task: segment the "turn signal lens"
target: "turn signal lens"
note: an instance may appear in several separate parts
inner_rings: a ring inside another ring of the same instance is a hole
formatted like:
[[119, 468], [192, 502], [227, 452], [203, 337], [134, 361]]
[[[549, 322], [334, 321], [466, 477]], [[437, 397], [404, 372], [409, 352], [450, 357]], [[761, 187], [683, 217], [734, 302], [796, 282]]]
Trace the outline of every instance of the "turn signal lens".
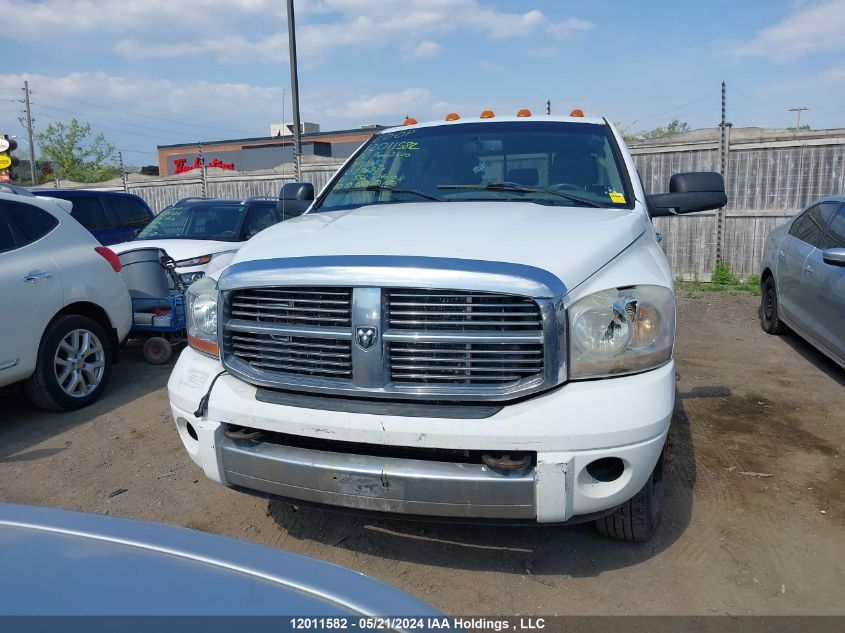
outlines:
[[484, 119], [487, 118], [493, 118], [495, 115], [493, 111], [491, 110], [485, 110], [480, 114], [480, 118]]
[[532, 115], [531, 114], [530, 110], [523, 108], [518, 111], [516, 115], [518, 117], [529, 117]]
[[460, 117], [457, 113], [453, 112], [448, 114], [447, 114], [445, 118], [446, 121], [452, 121], [460, 119]]
[[403, 125], [412, 125], [417, 124], [417, 120], [411, 117], [408, 117], [404, 120]]
[[582, 110], [578, 108], [574, 108], [576, 109], [571, 110], [570, 115], [572, 117], [584, 117], [584, 114]]

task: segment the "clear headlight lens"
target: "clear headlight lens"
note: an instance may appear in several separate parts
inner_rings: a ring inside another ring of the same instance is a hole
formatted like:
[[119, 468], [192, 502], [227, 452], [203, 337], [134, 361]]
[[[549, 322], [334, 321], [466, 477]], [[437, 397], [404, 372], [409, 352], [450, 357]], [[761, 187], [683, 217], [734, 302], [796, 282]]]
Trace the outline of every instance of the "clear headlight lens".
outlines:
[[195, 271], [197, 272], [183, 273], [179, 274], [179, 278], [182, 284], [189, 285], [193, 283], [203, 277], [205, 273], [201, 271]]
[[185, 293], [186, 303], [186, 314], [188, 341], [189, 345], [202, 352], [217, 357], [219, 353], [217, 342], [217, 291], [216, 282], [209, 278], [203, 277], [189, 286]]
[[675, 331], [675, 307], [673, 290], [660, 286], [645, 285], [602, 291], [583, 298], [569, 308], [570, 355], [569, 377], [573, 379], [595, 378], [639, 372], [655, 368], [665, 363], [671, 358]]

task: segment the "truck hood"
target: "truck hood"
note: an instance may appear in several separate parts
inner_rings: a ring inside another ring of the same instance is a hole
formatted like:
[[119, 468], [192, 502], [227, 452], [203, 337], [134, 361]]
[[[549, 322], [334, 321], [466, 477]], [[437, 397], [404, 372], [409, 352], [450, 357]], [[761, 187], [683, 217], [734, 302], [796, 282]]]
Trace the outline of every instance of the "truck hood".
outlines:
[[635, 210], [538, 205], [526, 202], [430, 202], [370, 205], [345, 211], [307, 214], [267, 229], [248, 242], [236, 255], [233, 262], [280, 258], [357, 255], [434, 257], [503, 262], [533, 266], [555, 274], [569, 290], [579, 284], [638, 238], [646, 228], [645, 215]]
[[176, 261], [229, 251], [237, 250], [244, 242], [239, 242], [204, 240], [180, 239], [162, 239], [158, 240], [135, 240], [108, 246], [112, 250], [118, 254], [128, 251], [143, 248], [158, 248], [163, 250]]

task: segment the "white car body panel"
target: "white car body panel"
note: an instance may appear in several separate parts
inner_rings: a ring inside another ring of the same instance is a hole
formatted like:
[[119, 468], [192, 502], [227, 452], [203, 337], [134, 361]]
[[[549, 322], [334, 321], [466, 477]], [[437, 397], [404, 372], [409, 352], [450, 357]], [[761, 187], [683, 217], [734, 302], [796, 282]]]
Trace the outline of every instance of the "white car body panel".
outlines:
[[[54, 216], [60, 222], [51, 232], [35, 242], [0, 254], [0, 287], [6, 308], [0, 311], [0, 335], [2, 339], [0, 366], [9, 361], [17, 361], [15, 365], [0, 371], [0, 386], [28, 378], [35, 368], [38, 346], [47, 325], [59, 311], [73, 303], [84, 302], [99, 306], [105, 311], [119, 340], [125, 338], [131, 328], [131, 300], [122, 278], [95, 249], [100, 243], [61, 207], [46, 199], [0, 194], [0, 199], [39, 207]], [[23, 280], [28, 274], [43, 272], [50, 274], [30, 283]]]
[[206, 255], [213, 255], [212, 260], [207, 264], [195, 266], [185, 266], [177, 267], [176, 272], [182, 274], [187, 273], [202, 272], [207, 275], [225, 268], [245, 242], [238, 242], [186, 239], [160, 239], [158, 240], [138, 240], [121, 243], [109, 246], [113, 251], [119, 254], [128, 251], [143, 248], [158, 248], [164, 250], [169, 256], [178, 261], [200, 257]]

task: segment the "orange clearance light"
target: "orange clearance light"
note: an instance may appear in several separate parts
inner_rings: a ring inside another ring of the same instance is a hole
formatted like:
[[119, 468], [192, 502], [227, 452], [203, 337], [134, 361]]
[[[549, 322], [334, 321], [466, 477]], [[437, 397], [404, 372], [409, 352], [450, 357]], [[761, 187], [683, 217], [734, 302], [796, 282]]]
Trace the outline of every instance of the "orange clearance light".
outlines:
[[516, 115], [518, 117], [529, 117], [532, 115], [531, 114], [530, 110], [523, 108], [518, 111]]
[[493, 118], [495, 115], [493, 111], [491, 110], [485, 110], [480, 114], [480, 118], [484, 119], [487, 118]]
[[584, 117], [584, 114], [582, 110], [578, 108], [576, 108], [570, 111], [570, 117]]
[[446, 121], [451, 121], [458, 120], [461, 118], [460, 117], [457, 113], [453, 112], [448, 114], [447, 114], [445, 118]]
[[417, 120], [411, 117], [407, 117], [402, 124], [407, 126], [417, 124]]

